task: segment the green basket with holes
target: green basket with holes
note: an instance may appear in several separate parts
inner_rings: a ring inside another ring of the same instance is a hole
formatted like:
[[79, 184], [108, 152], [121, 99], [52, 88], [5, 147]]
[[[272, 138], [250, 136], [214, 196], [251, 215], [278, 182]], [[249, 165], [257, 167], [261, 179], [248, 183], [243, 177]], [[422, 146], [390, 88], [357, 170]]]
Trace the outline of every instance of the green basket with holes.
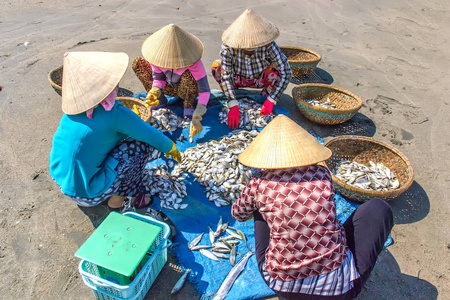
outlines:
[[86, 285], [91, 288], [95, 296], [99, 299], [143, 299], [158, 274], [167, 260], [167, 247], [171, 244], [167, 239], [170, 232], [169, 225], [147, 216], [129, 212], [122, 215], [116, 212], [111, 212], [108, 216], [77, 251], [74, 255], [81, 259], [79, 270]]

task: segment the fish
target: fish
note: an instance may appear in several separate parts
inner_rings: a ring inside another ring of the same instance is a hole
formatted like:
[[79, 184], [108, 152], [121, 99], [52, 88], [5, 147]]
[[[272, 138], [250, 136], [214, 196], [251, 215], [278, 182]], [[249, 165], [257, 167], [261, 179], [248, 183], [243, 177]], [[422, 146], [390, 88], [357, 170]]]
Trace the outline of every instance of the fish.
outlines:
[[235, 265], [236, 257], [236, 248], [237, 247], [233, 246], [230, 253], [230, 258], [229, 258], [231, 266], [234, 266]]
[[306, 100], [307, 103], [311, 105], [323, 108], [330, 109], [339, 109], [339, 107], [331, 102], [331, 101], [328, 96], [327, 99], [323, 101], [324, 100], [312, 99]]
[[246, 248], [247, 246], [247, 240], [245, 235], [241, 230], [231, 227], [227, 227], [235, 231], [241, 238], [241, 241], [242, 239], [245, 243]]
[[188, 247], [191, 251], [191, 248], [197, 245], [201, 240], [203, 238], [204, 232], [203, 232], [192, 240], [189, 245]]
[[389, 168], [382, 163], [376, 163], [372, 161], [369, 161], [369, 166], [353, 161], [344, 160], [340, 162], [333, 172], [337, 178], [348, 184], [365, 190], [382, 191], [392, 190], [399, 188], [400, 184], [398, 179]]
[[222, 263], [213, 253], [209, 251], [204, 249], [200, 249], [199, 252], [206, 257], [211, 259], [212, 260], [217, 261]]
[[172, 132], [180, 128], [185, 128], [189, 127], [189, 120], [182, 118], [178, 116], [171, 110], [167, 108], [160, 108], [160, 109], [152, 111], [152, 116], [148, 123], [162, 132]]
[[209, 249], [214, 247], [210, 245], [198, 245], [197, 246], [193, 246], [193, 247], [188, 249], [191, 251], [197, 251], [203, 249]]
[[172, 290], [171, 289], [171, 294], [175, 294], [176, 293], [181, 289], [185, 282], [187, 277], [191, 270], [189, 269], [187, 269], [174, 286]]
[[214, 244], [215, 240], [216, 236], [215, 238], [215, 232], [211, 229], [212, 228], [208, 226], [209, 228], [209, 237], [211, 244]]
[[254, 254], [251, 250], [250, 247], [248, 251], [244, 256], [243, 256], [239, 262], [234, 265], [225, 278], [218, 290], [214, 295], [212, 299], [213, 300], [223, 300], [227, 295], [236, 280], [245, 268], [246, 264], [250, 257]]
[[[251, 169], [239, 163], [238, 157], [257, 135], [259, 131], [234, 130], [224, 137], [220, 139], [198, 144], [194, 147], [186, 149], [183, 153], [183, 163], [175, 165], [171, 175], [180, 175], [186, 173], [192, 174], [197, 182], [205, 188], [206, 197], [218, 207], [230, 205], [237, 199], [251, 177], [252, 173]], [[216, 236], [219, 232], [216, 228]]]
[[[240, 99], [240, 103], [239, 108], [240, 116], [239, 128], [246, 130], [254, 130], [258, 128], [263, 128], [276, 116], [272, 113], [267, 115], [261, 115], [260, 113], [262, 105], [252, 100], [245, 98]], [[219, 119], [221, 123], [227, 123], [229, 109], [225, 105], [219, 114]]]

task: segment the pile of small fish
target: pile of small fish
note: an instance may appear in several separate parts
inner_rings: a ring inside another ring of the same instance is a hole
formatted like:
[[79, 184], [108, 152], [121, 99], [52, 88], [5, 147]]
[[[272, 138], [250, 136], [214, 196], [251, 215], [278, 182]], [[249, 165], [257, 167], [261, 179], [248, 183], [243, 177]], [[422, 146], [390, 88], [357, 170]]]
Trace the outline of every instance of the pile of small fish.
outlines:
[[158, 195], [160, 199], [160, 204], [162, 208], [173, 209], [177, 210], [180, 209], [184, 209], [189, 205], [182, 203], [184, 199], [187, 195], [185, 182], [184, 184], [183, 180], [187, 179], [187, 173], [180, 176], [175, 176], [168, 172], [168, 167], [173, 166], [173, 162], [169, 160], [168, 165], [162, 165], [148, 170], [149, 178], [147, 182], [149, 182], [148, 188], [151, 195], [159, 194]]
[[[240, 119], [239, 128], [247, 130], [254, 130], [264, 127], [276, 116], [272, 113], [268, 115], [264, 115], [260, 114], [260, 112], [262, 105], [250, 100], [244, 99], [239, 100], [240, 104], [239, 103]], [[221, 123], [227, 123], [229, 109], [224, 106], [219, 114], [219, 118]]]
[[152, 117], [148, 123], [157, 129], [164, 132], [169, 131], [174, 131], [179, 128], [185, 128], [189, 127], [190, 121], [186, 118], [182, 118], [176, 115], [172, 110], [165, 108], [160, 108], [152, 111]]
[[[202, 233], [193, 239], [189, 244], [188, 248], [192, 251], [199, 251], [201, 254], [210, 259], [222, 263], [221, 259], [229, 259], [231, 265], [234, 266], [236, 262], [237, 244], [241, 243], [239, 240], [243, 241], [247, 248], [247, 240], [245, 234], [241, 230], [228, 226], [228, 223], [223, 223], [221, 216], [220, 218], [215, 231], [209, 228], [209, 237], [210, 245], [199, 245], [199, 243], [202, 239], [205, 233]], [[228, 233], [228, 236], [220, 237], [224, 232]]]
[[213, 140], [206, 143], [199, 144], [195, 147], [189, 148], [183, 153], [183, 163], [175, 166], [172, 175], [176, 177], [185, 172], [193, 174], [201, 185], [205, 187], [205, 192], [209, 201], [214, 201], [215, 205], [219, 207], [232, 204], [238, 197], [251, 177], [252, 173], [250, 169], [244, 166], [238, 162], [238, 156], [258, 134], [258, 131], [247, 131], [235, 130], [219, 140]]
[[329, 109], [340, 109], [334, 104], [332, 104], [330, 99], [328, 97], [327, 100], [322, 102], [320, 100], [312, 99], [305, 101], [309, 104], [319, 107]]
[[370, 168], [354, 161], [353, 162], [346, 160], [347, 161], [342, 161], [336, 169], [335, 176], [346, 183], [365, 190], [384, 191], [393, 190], [399, 188], [400, 184], [399, 179], [382, 163], [375, 163], [370, 160]]

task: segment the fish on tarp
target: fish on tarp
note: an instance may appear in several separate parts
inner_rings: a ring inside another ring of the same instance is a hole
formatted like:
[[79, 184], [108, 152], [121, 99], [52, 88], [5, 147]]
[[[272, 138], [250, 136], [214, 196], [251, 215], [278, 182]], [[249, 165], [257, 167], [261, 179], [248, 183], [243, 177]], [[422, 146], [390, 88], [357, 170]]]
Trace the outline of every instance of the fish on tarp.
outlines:
[[253, 253], [250, 248], [249, 250], [242, 258], [238, 263], [234, 265], [234, 266], [227, 275], [217, 292], [213, 296], [212, 300], [221, 300], [225, 298], [233, 285], [235, 281], [242, 272], [244, 269], [246, 265], [248, 260], [254, 253]]
[[171, 294], [175, 294], [176, 293], [181, 289], [185, 282], [187, 277], [191, 270], [189, 269], [187, 269], [177, 282], [171, 291]]

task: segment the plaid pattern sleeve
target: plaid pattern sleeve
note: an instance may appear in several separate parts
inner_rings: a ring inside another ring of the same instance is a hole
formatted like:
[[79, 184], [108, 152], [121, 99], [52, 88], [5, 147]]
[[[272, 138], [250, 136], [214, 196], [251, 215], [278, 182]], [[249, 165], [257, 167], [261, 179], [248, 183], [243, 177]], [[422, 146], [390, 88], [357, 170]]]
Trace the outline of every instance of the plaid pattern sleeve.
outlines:
[[233, 203], [231, 211], [233, 218], [241, 222], [243, 222], [249, 219], [253, 216], [253, 212], [258, 209], [255, 204], [255, 195], [257, 188], [257, 180], [254, 178], [252, 178], [242, 192], [237, 200]]
[[220, 84], [222, 89], [227, 97], [228, 101], [236, 100], [234, 89], [234, 77], [233, 60], [233, 56], [232, 49], [226, 45], [222, 44], [220, 55], [221, 57], [222, 79]]
[[292, 72], [286, 56], [282, 52], [276, 43], [272, 42], [268, 48], [268, 52], [272, 62], [274, 68], [278, 71], [281, 78], [280, 82], [272, 92], [271, 91], [270, 97], [277, 101], [282, 95], [284, 91], [287, 87], [292, 76]]

